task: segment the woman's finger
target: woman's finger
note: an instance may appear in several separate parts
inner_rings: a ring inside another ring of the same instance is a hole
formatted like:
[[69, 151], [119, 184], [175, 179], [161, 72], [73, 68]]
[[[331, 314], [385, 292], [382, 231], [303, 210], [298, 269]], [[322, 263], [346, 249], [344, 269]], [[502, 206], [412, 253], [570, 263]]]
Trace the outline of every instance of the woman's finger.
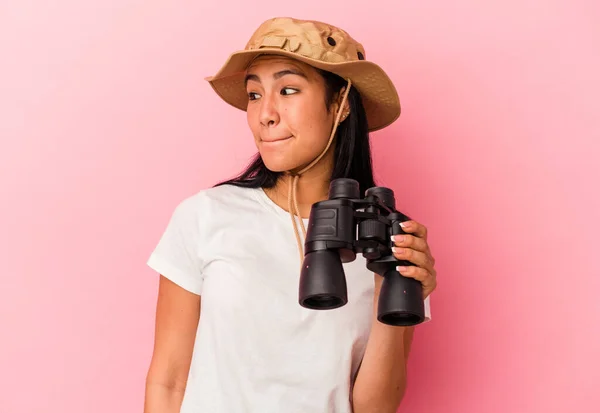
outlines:
[[397, 266], [397, 271], [403, 276], [414, 279], [422, 283], [423, 291], [424, 299], [435, 290], [437, 283], [436, 276], [423, 268], [412, 266]]
[[415, 265], [421, 267], [430, 272], [433, 272], [433, 260], [429, 254], [409, 248], [396, 247], [392, 247], [392, 251], [395, 257], [400, 260], [404, 260], [409, 261]]
[[404, 232], [410, 233], [420, 238], [427, 240], [427, 228], [423, 225], [413, 220], [409, 220], [401, 223], [401, 226]]
[[396, 235], [392, 236], [392, 241], [394, 242], [394, 246], [398, 247], [409, 248], [426, 253], [430, 250], [426, 240], [409, 234], [404, 235]]

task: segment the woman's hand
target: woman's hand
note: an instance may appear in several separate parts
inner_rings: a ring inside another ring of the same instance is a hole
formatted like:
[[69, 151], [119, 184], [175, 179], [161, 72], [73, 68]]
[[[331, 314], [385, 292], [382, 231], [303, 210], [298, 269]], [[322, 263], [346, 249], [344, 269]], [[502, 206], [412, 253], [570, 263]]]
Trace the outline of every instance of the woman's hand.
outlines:
[[397, 259], [409, 261], [416, 266], [402, 266], [398, 267], [398, 271], [404, 276], [416, 279], [421, 282], [423, 289], [423, 298], [426, 298], [436, 287], [437, 283], [436, 279], [435, 260], [431, 253], [427, 240], [427, 228], [412, 219], [411, 221], [402, 222], [403, 231], [407, 234], [393, 236], [394, 246], [392, 247], [394, 255]]

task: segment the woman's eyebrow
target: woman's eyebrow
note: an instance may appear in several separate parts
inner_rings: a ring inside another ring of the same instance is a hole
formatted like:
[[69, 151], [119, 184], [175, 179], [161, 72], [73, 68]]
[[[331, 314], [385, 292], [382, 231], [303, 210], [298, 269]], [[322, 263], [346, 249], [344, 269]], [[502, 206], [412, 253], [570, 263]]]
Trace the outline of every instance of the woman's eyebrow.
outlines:
[[278, 79], [286, 75], [290, 74], [300, 76], [308, 80], [308, 77], [301, 71], [294, 69], [288, 69], [277, 72], [273, 75], [274, 79]]
[[[286, 75], [296, 75], [304, 78], [308, 81], [308, 77], [301, 71], [293, 69], [287, 69], [280, 71], [273, 74], [273, 78], [276, 80]], [[253, 74], [246, 74], [244, 81], [244, 85], [247, 86], [247, 82], [251, 80], [261, 84], [260, 79], [257, 75]]]

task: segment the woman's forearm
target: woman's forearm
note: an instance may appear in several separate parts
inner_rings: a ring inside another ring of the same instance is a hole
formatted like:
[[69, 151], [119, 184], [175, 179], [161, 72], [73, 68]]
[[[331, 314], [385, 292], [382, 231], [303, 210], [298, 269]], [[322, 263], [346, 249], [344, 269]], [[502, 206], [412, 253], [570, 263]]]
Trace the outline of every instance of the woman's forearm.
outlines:
[[381, 285], [383, 278], [375, 274], [375, 290], [373, 308], [373, 323], [363, 359], [353, 387], [352, 395], [353, 413], [395, 413], [403, 397], [406, 386], [406, 364], [414, 327], [399, 327], [386, 325], [377, 320], [377, 306]]
[[145, 396], [144, 413], [179, 413], [181, 408], [184, 394], [184, 389], [163, 385], [165, 384], [150, 383], [146, 384]]

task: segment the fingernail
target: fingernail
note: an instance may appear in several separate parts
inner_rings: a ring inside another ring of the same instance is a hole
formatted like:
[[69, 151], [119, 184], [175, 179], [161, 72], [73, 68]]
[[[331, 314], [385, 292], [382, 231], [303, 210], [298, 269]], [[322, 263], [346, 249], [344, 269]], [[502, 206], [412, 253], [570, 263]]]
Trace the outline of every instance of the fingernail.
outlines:
[[401, 273], [407, 270], [407, 267], [405, 266], [398, 266], [397, 265], [396, 270]]
[[404, 237], [403, 235], [393, 235], [391, 238], [392, 241], [401, 242], [403, 242], [405, 238]]
[[408, 221], [404, 222], [400, 222], [400, 226], [404, 228], [406, 228], [410, 225]]

